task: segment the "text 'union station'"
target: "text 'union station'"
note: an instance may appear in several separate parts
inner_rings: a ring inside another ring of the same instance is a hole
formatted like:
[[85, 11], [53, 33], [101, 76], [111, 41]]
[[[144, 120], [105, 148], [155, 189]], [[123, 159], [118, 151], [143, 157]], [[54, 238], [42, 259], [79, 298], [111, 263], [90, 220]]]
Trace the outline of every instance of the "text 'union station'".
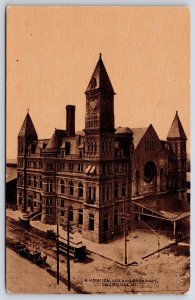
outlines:
[[188, 212], [186, 205], [186, 136], [177, 112], [167, 136], [167, 141], [161, 141], [152, 125], [147, 128], [135, 128], [121, 127], [115, 128], [114, 121], [114, 99], [115, 93], [100, 54], [98, 61], [85, 93], [86, 97], [85, 130], [75, 133], [75, 107], [71, 105], [66, 106], [66, 129], [55, 129], [51, 139], [39, 139], [29, 113], [28, 112], [18, 135], [18, 162], [17, 203], [18, 209], [28, 212], [42, 212], [41, 221], [45, 223], [65, 225], [67, 220], [67, 209], [70, 208], [70, 220], [84, 238], [100, 243], [110, 240], [123, 233], [124, 223], [124, 214], [128, 220], [128, 228], [132, 230], [137, 219], [143, 214], [172, 222], [178, 221], [187, 216]]

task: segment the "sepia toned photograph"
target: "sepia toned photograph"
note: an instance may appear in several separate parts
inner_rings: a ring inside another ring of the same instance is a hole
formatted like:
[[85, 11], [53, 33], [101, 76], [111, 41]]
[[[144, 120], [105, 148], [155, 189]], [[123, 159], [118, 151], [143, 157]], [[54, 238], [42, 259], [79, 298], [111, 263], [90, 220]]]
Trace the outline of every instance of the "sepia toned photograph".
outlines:
[[8, 6], [6, 11], [6, 206], [6, 291], [11, 294], [187, 294], [190, 288], [190, 12], [188, 7], [182, 6], [13, 6]]

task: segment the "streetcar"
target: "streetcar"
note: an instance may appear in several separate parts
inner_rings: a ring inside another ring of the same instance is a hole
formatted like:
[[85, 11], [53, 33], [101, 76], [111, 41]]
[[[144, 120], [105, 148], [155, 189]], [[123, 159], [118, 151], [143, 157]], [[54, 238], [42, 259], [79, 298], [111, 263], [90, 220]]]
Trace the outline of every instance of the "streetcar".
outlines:
[[[84, 261], [86, 257], [86, 246], [84, 246], [81, 240], [75, 239], [77, 238], [72, 237], [69, 242], [69, 255], [75, 259], [76, 259], [79, 261]], [[67, 239], [62, 237], [59, 237], [59, 251], [64, 254], [67, 254]]]
[[[84, 261], [85, 260], [87, 251], [86, 246], [84, 246], [80, 235], [76, 233], [72, 234], [70, 234], [69, 243], [69, 253], [71, 257], [80, 261]], [[59, 236], [59, 249], [60, 253], [67, 255], [67, 237]], [[46, 234], [49, 239], [55, 240], [57, 239], [57, 235], [56, 232], [55, 233], [53, 229], [51, 230], [47, 230], [47, 232]]]

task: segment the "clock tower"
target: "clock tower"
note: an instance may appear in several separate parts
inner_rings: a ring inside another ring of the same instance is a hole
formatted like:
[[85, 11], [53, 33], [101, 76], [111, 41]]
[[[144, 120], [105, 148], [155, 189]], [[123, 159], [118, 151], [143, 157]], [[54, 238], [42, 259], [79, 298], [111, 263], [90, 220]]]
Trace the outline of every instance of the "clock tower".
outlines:
[[100, 54], [100, 56], [96, 66], [85, 93], [86, 95], [86, 106], [85, 127], [85, 131], [86, 135], [90, 134], [105, 133], [114, 133], [114, 96], [115, 94], [111, 83]]

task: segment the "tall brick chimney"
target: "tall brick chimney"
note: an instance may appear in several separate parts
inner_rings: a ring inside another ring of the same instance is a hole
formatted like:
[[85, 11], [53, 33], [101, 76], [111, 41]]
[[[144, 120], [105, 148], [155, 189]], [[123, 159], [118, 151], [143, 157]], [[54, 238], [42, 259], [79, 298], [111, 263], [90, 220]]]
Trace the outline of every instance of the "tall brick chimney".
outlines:
[[75, 136], [75, 106], [73, 105], [67, 105], [66, 108], [66, 126], [67, 136]]

